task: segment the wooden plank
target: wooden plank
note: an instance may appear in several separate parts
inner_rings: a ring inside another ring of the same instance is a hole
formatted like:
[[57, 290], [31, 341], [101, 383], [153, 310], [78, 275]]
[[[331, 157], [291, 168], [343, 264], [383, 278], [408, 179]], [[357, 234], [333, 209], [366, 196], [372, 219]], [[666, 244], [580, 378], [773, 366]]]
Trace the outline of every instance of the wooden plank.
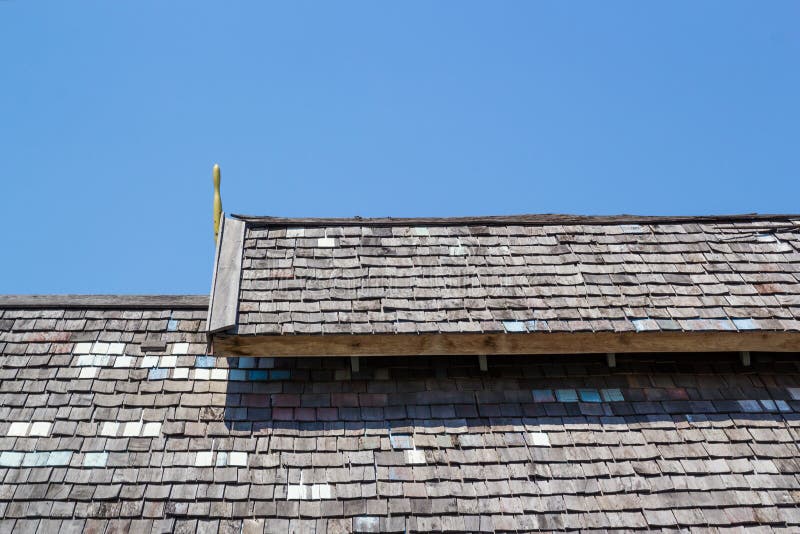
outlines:
[[208, 310], [207, 311], [206, 330], [210, 333], [210, 327], [211, 322], [214, 297], [220, 253], [220, 246], [224, 233], [225, 214], [223, 210], [221, 214], [220, 225], [216, 237], [214, 261], [212, 272], [212, 282], [210, 290]]
[[235, 336], [215, 335], [213, 341], [215, 353], [225, 356], [323, 356], [340, 357], [344, 356], [457, 355], [475, 355], [631, 353], [682, 353], [751, 351], [764, 352], [800, 352], [800, 332], [693, 332], [583, 333], [477, 334], [375, 335], [361, 335]]
[[784, 214], [753, 214], [723, 215], [683, 216], [603, 215], [588, 216], [565, 214], [529, 214], [497, 216], [453, 217], [448, 218], [438, 217], [398, 218], [389, 217], [379, 218], [291, 218], [232, 214], [232, 217], [261, 226], [300, 226], [304, 227], [319, 226], [431, 226], [479, 225], [498, 226], [520, 224], [652, 224], [769, 221], [785, 221], [788, 226], [792, 226], [791, 219], [799, 219], [800, 215]]
[[242, 221], [231, 219], [224, 219], [220, 229], [218, 250], [219, 250], [213, 282], [211, 301], [209, 309], [208, 332], [215, 332], [235, 327], [238, 319], [239, 292], [241, 276], [244, 236], [246, 224]]
[[55, 308], [62, 309], [71, 308], [122, 309], [199, 309], [207, 308], [209, 300], [207, 295], [84, 295], [64, 294], [62, 295], [0, 295], [0, 308], [50, 309]]

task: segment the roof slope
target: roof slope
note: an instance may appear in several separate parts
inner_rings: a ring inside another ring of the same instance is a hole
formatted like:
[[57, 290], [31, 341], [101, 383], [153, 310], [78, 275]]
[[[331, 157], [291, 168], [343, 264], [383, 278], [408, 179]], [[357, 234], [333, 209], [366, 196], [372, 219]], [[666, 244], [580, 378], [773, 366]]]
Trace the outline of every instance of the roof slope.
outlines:
[[754, 355], [753, 366], [743, 373], [732, 355], [654, 358], [620, 356], [618, 369], [608, 369], [597, 357], [490, 357], [490, 373], [479, 372], [476, 358], [375, 358], [362, 360], [360, 373], [351, 373], [348, 358], [218, 358], [205, 354], [204, 309], [173, 309], [160, 300], [150, 308], [108, 309], [70, 305], [64, 308], [0, 306], [0, 532], [340, 532], [598, 530], [741, 526], [797, 531], [800, 526], [800, 452], [795, 441], [800, 423], [800, 377], [796, 355]]
[[800, 216], [656, 217], [531, 216], [445, 219], [290, 219], [242, 217], [246, 224], [239, 292], [238, 335], [302, 334], [347, 334], [683, 331], [799, 331], [800, 322]]

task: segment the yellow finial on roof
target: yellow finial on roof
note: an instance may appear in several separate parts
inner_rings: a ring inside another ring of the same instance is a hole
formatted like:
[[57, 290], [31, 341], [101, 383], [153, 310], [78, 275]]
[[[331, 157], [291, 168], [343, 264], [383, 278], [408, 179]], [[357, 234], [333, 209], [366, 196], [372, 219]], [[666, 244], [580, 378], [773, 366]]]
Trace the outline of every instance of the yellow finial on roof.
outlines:
[[215, 164], [213, 168], [213, 178], [214, 190], [213, 211], [214, 239], [216, 244], [218, 237], [219, 229], [222, 212], [222, 204], [220, 192], [220, 182], [221, 178], [219, 165]]

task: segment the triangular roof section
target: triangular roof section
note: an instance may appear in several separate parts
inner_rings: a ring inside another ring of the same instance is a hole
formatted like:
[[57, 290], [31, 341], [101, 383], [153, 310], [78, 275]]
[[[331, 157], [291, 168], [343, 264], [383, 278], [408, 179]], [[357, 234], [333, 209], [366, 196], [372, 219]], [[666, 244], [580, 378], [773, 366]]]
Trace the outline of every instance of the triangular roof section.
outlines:
[[532, 215], [445, 218], [291, 218], [238, 216], [222, 219], [208, 321], [216, 350], [234, 355], [339, 356], [417, 354], [508, 354], [796, 350], [800, 343], [800, 215], [662, 216], [585, 216], [544, 214]]

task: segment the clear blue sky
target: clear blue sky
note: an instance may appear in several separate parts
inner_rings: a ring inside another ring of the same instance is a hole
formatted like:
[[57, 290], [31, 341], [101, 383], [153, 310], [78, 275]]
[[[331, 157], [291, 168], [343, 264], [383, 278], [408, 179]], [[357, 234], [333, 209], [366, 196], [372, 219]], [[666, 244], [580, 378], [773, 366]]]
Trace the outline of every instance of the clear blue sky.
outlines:
[[510, 2], [365, 2], [45, 1], [6, 0], [0, 2], [0, 144], [5, 232], [0, 265], [0, 293], [91, 292], [207, 293], [213, 254], [211, 166], [219, 161], [223, 172], [223, 203], [227, 212], [293, 216], [398, 216], [532, 213], [536, 212], [678, 214], [800, 211], [800, 2]]

